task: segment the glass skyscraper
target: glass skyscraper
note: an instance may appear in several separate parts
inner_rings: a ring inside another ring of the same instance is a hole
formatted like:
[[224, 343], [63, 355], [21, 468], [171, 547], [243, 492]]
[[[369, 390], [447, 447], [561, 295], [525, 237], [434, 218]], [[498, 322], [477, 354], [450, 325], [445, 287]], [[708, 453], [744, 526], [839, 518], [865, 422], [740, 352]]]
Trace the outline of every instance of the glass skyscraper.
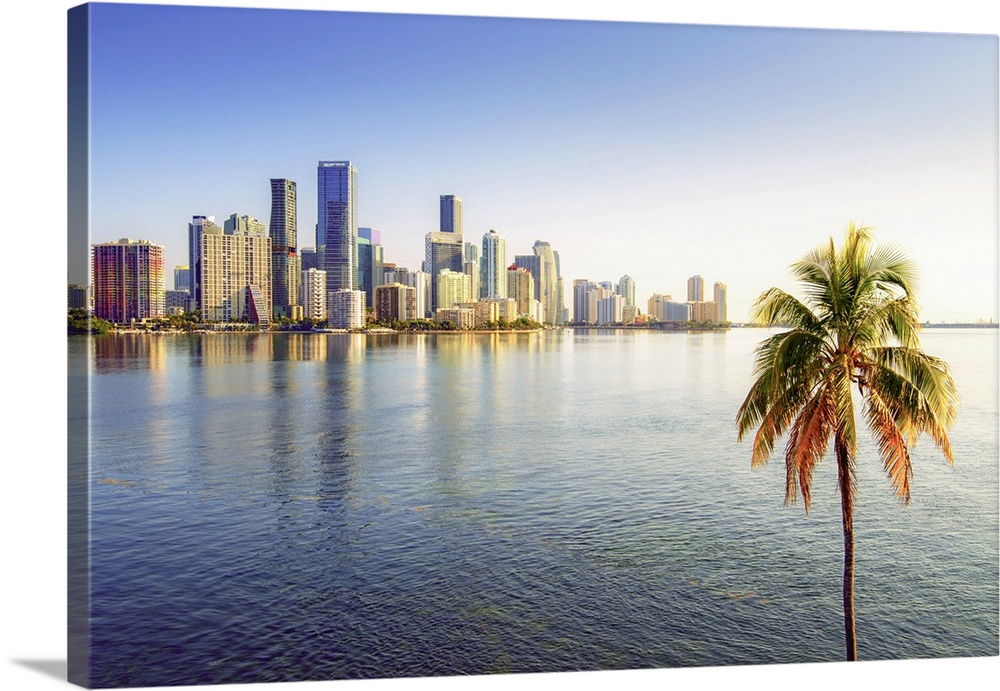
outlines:
[[440, 232], [448, 232], [463, 235], [463, 228], [462, 199], [455, 195], [440, 195]]
[[270, 238], [271, 244], [272, 279], [272, 314], [291, 316], [290, 306], [298, 304], [298, 287], [299, 275], [297, 246], [296, 183], [287, 179], [270, 179], [271, 193]]
[[328, 292], [345, 289], [358, 290], [358, 280], [356, 190], [356, 170], [350, 161], [318, 161], [318, 197], [316, 242], [320, 269], [326, 272]]

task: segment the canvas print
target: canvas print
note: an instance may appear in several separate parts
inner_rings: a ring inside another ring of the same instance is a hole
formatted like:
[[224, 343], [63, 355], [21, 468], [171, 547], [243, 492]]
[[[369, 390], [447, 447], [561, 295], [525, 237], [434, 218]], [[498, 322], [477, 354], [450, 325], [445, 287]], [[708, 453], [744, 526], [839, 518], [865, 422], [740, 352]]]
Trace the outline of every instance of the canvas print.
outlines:
[[89, 3], [69, 10], [69, 680], [88, 689], [987, 657], [998, 656], [998, 417], [997, 36], [248, 8]]

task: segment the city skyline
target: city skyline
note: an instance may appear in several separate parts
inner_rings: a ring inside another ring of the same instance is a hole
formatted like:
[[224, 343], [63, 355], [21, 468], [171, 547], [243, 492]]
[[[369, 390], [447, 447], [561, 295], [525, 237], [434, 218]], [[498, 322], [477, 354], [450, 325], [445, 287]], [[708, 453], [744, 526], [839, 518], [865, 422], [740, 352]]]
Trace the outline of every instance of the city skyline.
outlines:
[[[357, 225], [381, 228], [389, 262], [416, 267], [426, 233], [437, 230], [441, 195], [461, 196], [465, 235], [476, 238], [494, 227], [516, 249], [543, 239], [562, 251], [565, 280], [631, 274], [640, 294], [683, 292], [685, 278], [695, 273], [728, 282], [731, 319], [743, 322], [751, 302], [770, 285], [791, 286], [787, 266], [832, 235], [837, 240], [850, 220], [875, 226], [878, 240], [901, 246], [921, 268], [921, 317], [931, 321], [997, 319], [997, 300], [983, 283], [996, 285], [995, 40], [985, 36], [791, 30], [629, 23], [291, 11], [268, 15], [269, 44], [211, 57], [191, 48], [191, 12], [209, 35], [234, 22], [247, 31], [261, 30], [264, 13], [249, 9], [99, 5], [93, 29], [92, 230], [96, 237], [120, 237], [141, 221], [149, 239], [168, 247], [167, 264], [177, 264], [174, 236], [194, 214], [223, 215], [234, 209], [267, 219], [267, 180], [276, 176], [305, 182], [316, 159], [352, 160], [357, 170]], [[280, 119], [261, 106], [209, 118], [187, 112], [182, 93], [257, 89], [271, 79], [287, 81]], [[299, 186], [300, 247], [314, 222], [308, 186]], [[319, 49], [323, 38], [342, 40], [345, 50], [333, 60]], [[218, 163], [237, 150], [242, 163], [220, 175]], [[282, 60], [270, 68], [268, 58], [278, 55], [304, 66], [286, 75]], [[448, 52], [433, 49], [446, 34], [453, 45]], [[336, 88], [328, 85], [327, 70], [336, 70]], [[121, 40], [103, 40], [108, 28]]]

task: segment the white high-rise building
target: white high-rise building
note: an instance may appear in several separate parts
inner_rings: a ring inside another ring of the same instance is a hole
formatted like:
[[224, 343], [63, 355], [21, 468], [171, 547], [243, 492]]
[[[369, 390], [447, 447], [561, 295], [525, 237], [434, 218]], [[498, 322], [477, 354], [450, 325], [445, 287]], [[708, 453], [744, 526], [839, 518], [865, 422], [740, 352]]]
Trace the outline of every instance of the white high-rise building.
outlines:
[[327, 318], [326, 283], [326, 272], [313, 268], [301, 272], [300, 302], [304, 311], [304, 318], [323, 321]]
[[365, 323], [365, 298], [363, 290], [340, 289], [327, 293], [329, 322], [331, 327], [347, 329], [363, 327]]
[[467, 274], [444, 269], [437, 276], [439, 305], [438, 309], [445, 308], [450, 308], [457, 304], [471, 302], [471, 277]]
[[496, 230], [492, 229], [483, 235], [482, 246], [482, 254], [480, 276], [480, 297], [487, 298], [507, 297], [507, 270], [505, 238], [499, 235]]

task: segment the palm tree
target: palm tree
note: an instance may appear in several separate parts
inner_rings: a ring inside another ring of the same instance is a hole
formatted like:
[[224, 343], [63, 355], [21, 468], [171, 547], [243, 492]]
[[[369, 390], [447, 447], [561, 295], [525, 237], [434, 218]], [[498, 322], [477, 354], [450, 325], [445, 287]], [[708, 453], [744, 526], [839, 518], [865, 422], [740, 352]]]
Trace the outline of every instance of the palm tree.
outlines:
[[793, 503], [800, 492], [808, 513], [814, 467], [823, 459], [832, 438], [837, 465], [844, 540], [843, 602], [847, 660], [857, 660], [854, 605], [854, 555], [853, 510], [856, 494], [857, 428], [853, 385], [857, 386], [863, 416], [877, 444], [883, 467], [899, 499], [908, 504], [912, 474], [910, 448], [922, 432], [930, 435], [949, 463], [954, 463], [947, 433], [956, 416], [958, 403], [957, 390], [946, 363], [920, 350], [919, 325], [913, 290], [915, 272], [912, 263], [895, 247], [873, 247], [871, 229], [849, 224], [844, 245], [838, 252], [832, 239], [790, 267], [804, 288], [805, 302], [775, 287], [763, 292], [752, 308], [752, 318], [759, 323], [784, 326], [788, 329], [761, 342], [755, 352], [754, 381], [736, 417], [739, 441], [755, 427], [751, 464], [756, 469], [769, 459], [777, 439], [786, 432], [786, 505]]

